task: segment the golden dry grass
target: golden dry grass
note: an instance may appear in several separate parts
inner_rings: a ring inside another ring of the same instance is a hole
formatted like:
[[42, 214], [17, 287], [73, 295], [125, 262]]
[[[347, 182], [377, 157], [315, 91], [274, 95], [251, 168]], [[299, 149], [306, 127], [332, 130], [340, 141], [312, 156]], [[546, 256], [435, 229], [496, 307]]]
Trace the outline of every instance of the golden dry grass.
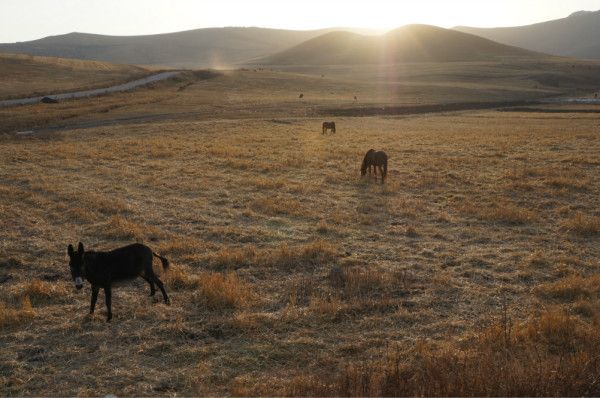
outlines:
[[28, 296], [25, 296], [22, 300], [20, 307], [17, 308], [11, 307], [5, 303], [0, 303], [0, 327], [4, 328], [10, 326], [29, 320], [33, 317], [33, 310], [31, 302]]
[[38, 96], [110, 86], [139, 78], [151, 72], [143, 68], [125, 65], [117, 65], [104, 62], [88, 61], [50, 57], [33, 56], [20, 54], [10, 54], [0, 53], [0, 99], [21, 98], [32, 96]]
[[[600, 359], [595, 351], [600, 341], [599, 334], [588, 325], [582, 324], [563, 312], [546, 312], [535, 318], [514, 326], [500, 322], [482, 331], [467, 345], [441, 345], [420, 341], [408, 350], [398, 346], [382, 360], [345, 365], [338, 377], [333, 379], [316, 375], [312, 376], [298, 376], [290, 382], [283, 394], [293, 396], [533, 396], [573, 395], [594, 396], [600, 392], [597, 382], [597, 376], [600, 372]], [[239, 385], [236, 393], [242, 395], [252, 395], [254, 391], [245, 390]]]
[[[362, 118], [337, 118], [338, 134], [325, 136], [320, 133], [321, 118], [306, 117], [306, 108], [276, 89], [272, 99], [257, 94], [264, 80], [232, 74], [187, 87], [177, 98], [168, 82], [162, 87], [98, 99], [99, 106], [126, 104], [105, 114], [80, 116], [93, 107], [92, 101], [66, 104], [47, 117], [54, 120], [73, 110], [76, 123], [134, 116], [140, 112], [172, 113], [165, 119], [123, 121], [31, 137], [2, 136], [0, 144], [0, 276], [11, 275], [0, 290], [2, 317], [0, 365], [0, 389], [7, 395], [182, 395], [373, 394], [411, 391], [416, 394], [590, 395], [597, 390], [583, 388], [598, 374], [589, 347], [597, 343], [598, 293], [593, 284], [599, 272], [600, 247], [592, 223], [598, 212], [600, 134], [596, 117], [584, 114], [504, 113], [489, 111]], [[65, 246], [80, 241], [91, 249], [108, 249], [140, 240], [171, 260], [171, 269], [161, 273], [173, 302], [170, 307], [148, 298], [148, 285], [141, 280], [113, 290], [113, 324], [105, 324], [102, 293], [95, 316], [88, 316], [89, 287], [78, 293], [71, 286]], [[390, 154], [390, 172], [385, 186], [360, 176], [359, 167], [365, 151], [373, 146]], [[423, 389], [384, 389], [375, 380], [367, 390], [358, 381], [393, 373], [398, 358]], [[26, 114], [37, 107], [23, 107], [2, 125], [37, 122], [36, 116]], [[564, 380], [547, 381], [557, 367], [563, 357]], [[386, 353], [392, 345], [407, 354], [388, 361]], [[533, 347], [540, 349], [540, 367], [531, 366]], [[379, 373], [356, 365], [370, 357]], [[549, 382], [535, 386], [524, 382], [531, 376]], [[218, 85], [229, 88], [228, 94], [215, 99]], [[310, 79], [289, 80], [290, 91]], [[321, 104], [334, 101], [323, 88]], [[245, 87], [235, 92], [236, 83], [248, 78]], [[514, 390], [506, 388], [506, 381], [515, 379]], [[290, 75], [268, 75], [286, 81]], [[20, 303], [29, 296], [30, 309]]]

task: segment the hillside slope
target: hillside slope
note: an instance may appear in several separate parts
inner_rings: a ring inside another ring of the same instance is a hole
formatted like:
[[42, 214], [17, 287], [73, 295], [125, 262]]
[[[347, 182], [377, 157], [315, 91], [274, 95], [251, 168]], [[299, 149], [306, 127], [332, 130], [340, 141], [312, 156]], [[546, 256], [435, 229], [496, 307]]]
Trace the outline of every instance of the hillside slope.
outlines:
[[0, 53], [0, 99], [49, 94], [75, 90], [103, 87], [121, 83], [147, 75], [149, 71], [143, 68], [126, 65], [117, 65], [104, 62], [87, 61], [49, 57], [43, 57], [18, 54], [8, 54]]
[[330, 30], [297, 31], [256, 28], [207, 28], [174, 33], [140, 36], [112, 36], [78, 33], [47, 37], [39, 40], [10, 44], [0, 44], [0, 52], [23, 53], [27, 54], [102, 61], [125, 64], [159, 65], [183, 68], [225, 67], [258, 57], [263, 57], [283, 50], [325, 33]]
[[526, 26], [498, 28], [479, 28], [459, 26], [455, 30], [480, 36], [502, 43], [520, 47], [535, 51], [556, 55], [583, 58], [596, 59], [600, 58], [600, 11], [592, 12], [581, 11], [573, 14], [566, 18]]
[[331, 32], [305, 42], [297, 46], [264, 59], [264, 63], [280, 65], [328, 65], [380, 63], [384, 64], [404, 62], [438, 62], [486, 60], [492, 57], [505, 56], [532, 56], [537, 55], [529, 51], [496, 43], [492, 41], [460, 32], [427, 25], [408, 25], [379, 36], [366, 36], [348, 32]]

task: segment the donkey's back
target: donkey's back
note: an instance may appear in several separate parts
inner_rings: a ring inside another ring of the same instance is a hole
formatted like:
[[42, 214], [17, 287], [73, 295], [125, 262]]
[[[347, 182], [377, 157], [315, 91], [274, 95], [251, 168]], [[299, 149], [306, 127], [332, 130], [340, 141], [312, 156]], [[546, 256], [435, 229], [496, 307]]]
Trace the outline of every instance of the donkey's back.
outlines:
[[153, 251], [146, 245], [136, 243], [105, 252], [87, 252], [86, 255], [91, 256], [96, 253], [96, 260], [93, 264], [98, 267], [106, 267], [111, 268], [113, 279], [132, 278], [140, 275], [141, 272], [152, 268]]

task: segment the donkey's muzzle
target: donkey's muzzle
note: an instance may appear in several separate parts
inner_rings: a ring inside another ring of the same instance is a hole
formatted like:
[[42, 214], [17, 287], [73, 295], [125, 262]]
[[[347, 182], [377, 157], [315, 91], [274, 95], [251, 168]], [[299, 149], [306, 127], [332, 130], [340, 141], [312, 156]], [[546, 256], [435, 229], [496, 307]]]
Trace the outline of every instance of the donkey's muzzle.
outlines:
[[77, 277], [76, 279], [75, 277], [75, 287], [79, 290], [83, 288], [83, 282], [81, 277]]

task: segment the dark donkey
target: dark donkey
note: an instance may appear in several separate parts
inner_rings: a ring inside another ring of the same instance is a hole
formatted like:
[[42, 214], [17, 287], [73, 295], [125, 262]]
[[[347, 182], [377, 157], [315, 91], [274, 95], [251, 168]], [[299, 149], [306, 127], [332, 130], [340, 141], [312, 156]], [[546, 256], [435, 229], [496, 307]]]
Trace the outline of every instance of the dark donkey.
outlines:
[[367, 167], [369, 170], [369, 174], [371, 174], [371, 167], [373, 167], [375, 173], [375, 177], [377, 177], [377, 167], [380, 171], [382, 176], [382, 184], [387, 176], [388, 158], [386, 153], [382, 151], [376, 152], [374, 149], [370, 149], [366, 154], [362, 163], [361, 170], [361, 175], [366, 175]]
[[335, 122], [323, 122], [322, 127], [322, 134], [325, 134], [329, 129], [332, 133], [336, 133], [336, 127]]
[[68, 249], [70, 271], [77, 289], [81, 289], [83, 285], [83, 278], [87, 279], [92, 286], [92, 292], [90, 314], [94, 313], [95, 306], [100, 288], [104, 288], [107, 311], [107, 321], [111, 320], [112, 316], [111, 305], [111, 287], [114, 282], [134, 279], [139, 276], [148, 282], [151, 290], [150, 295], [155, 295], [155, 283], [162, 292], [164, 302], [168, 304], [170, 302], [163, 284], [153, 271], [152, 264], [153, 256], [160, 259], [165, 270], [170, 266], [167, 259], [156, 254], [147, 246], [137, 243], [106, 252], [84, 251], [83, 245], [80, 241], [76, 252], [70, 243]]

